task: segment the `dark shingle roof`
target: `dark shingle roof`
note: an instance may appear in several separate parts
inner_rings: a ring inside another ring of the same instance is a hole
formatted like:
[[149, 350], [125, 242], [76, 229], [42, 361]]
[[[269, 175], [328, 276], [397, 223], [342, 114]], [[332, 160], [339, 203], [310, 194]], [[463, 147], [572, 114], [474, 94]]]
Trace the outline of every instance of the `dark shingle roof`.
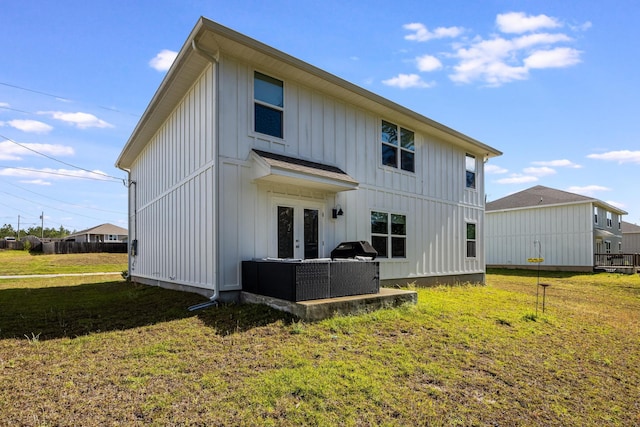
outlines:
[[640, 233], [640, 226], [638, 225], [622, 221], [622, 232], [625, 233]]
[[584, 203], [593, 203], [601, 206], [605, 206], [610, 210], [619, 214], [626, 214], [626, 212], [597, 199], [565, 191], [555, 189], [543, 186], [535, 186], [530, 188], [493, 201], [486, 204], [485, 211], [489, 212], [493, 211], [531, 207], [539, 206]]
[[536, 206], [541, 205], [551, 205], [584, 202], [592, 202], [597, 200], [592, 198], [564, 191], [554, 189], [542, 186], [535, 186], [530, 188], [493, 201], [486, 204], [486, 211], [502, 210]]
[[81, 235], [92, 234], [105, 235], [109, 234], [116, 235], [127, 235], [128, 233], [127, 229], [117, 226], [112, 224], [106, 223], [84, 230], [79, 231], [72, 234], [66, 237], [71, 237]]

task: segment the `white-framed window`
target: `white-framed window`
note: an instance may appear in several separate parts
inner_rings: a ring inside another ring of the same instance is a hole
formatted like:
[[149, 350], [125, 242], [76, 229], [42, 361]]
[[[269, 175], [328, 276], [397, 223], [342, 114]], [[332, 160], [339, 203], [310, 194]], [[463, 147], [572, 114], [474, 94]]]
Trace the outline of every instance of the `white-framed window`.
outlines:
[[476, 223], [466, 223], [466, 258], [476, 258]]
[[388, 121], [381, 120], [381, 136], [382, 164], [388, 166], [401, 169], [410, 172], [415, 172], [415, 133]]
[[378, 253], [378, 257], [383, 258], [406, 258], [406, 238], [407, 234], [406, 215], [396, 214], [385, 212], [371, 211], [371, 243]]
[[282, 139], [284, 137], [283, 133], [284, 123], [284, 85], [282, 81], [266, 75], [254, 70], [254, 131], [260, 133]]
[[622, 253], [622, 242], [618, 242], [618, 253]]
[[466, 188], [475, 189], [476, 187], [476, 178], [477, 164], [475, 156], [467, 153], [465, 157], [466, 181]]
[[116, 235], [108, 234], [110, 235], [106, 235], [106, 240], [109, 241], [117, 241], [118, 239], [118, 235]]
[[595, 224], [599, 224], [598, 213], [598, 207], [594, 206], [593, 211], [594, 209], [594, 222]]
[[611, 228], [612, 226], [612, 213], [608, 211], [606, 213], [606, 221], [607, 227]]
[[604, 241], [605, 245], [605, 253], [610, 254], [611, 252], [611, 241], [606, 240]]

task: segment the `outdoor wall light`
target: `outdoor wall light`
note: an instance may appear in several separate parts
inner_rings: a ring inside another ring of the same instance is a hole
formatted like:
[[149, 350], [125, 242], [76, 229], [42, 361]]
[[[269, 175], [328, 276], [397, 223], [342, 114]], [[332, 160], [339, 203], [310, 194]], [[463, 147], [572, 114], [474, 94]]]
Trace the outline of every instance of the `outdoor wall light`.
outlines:
[[342, 206], [338, 204], [337, 206], [332, 209], [332, 217], [333, 219], [337, 219], [338, 216], [342, 216], [344, 213], [341, 207]]

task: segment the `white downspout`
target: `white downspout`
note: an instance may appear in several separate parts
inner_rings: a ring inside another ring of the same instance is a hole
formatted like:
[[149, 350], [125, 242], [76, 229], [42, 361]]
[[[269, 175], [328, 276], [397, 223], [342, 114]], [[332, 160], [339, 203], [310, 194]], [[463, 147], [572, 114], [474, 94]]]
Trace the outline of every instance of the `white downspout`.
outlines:
[[[197, 46], [195, 39], [193, 39], [191, 45], [194, 51], [212, 62], [212, 69], [215, 73], [214, 78], [215, 112], [215, 131], [214, 129], [215, 165], [214, 176], [216, 177], [215, 186], [216, 186], [215, 193], [214, 219], [215, 245], [215, 258], [219, 257], [218, 256], [220, 248], [218, 212], [220, 187], [218, 172], [219, 168], [219, 135], [220, 131], [219, 110], [219, 71], [217, 67], [220, 55], [219, 51], [214, 54], [204, 50]], [[214, 285], [213, 294], [207, 302], [191, 306], [188, 310], [192, 311], [219, 304], [217, 302], [219, 295], [219, 264], [217, 259], [214, 263], [216, 269], [213, 273], [214, 281]]]

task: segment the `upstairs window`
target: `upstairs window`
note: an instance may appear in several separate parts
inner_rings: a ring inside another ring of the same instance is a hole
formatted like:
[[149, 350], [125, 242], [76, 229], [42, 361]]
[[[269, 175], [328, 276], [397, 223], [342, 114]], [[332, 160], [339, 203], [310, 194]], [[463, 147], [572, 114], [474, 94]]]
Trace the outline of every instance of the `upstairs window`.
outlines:
[[272, 136], [278, 138], [283, 138], [283, 115], [284, 107], [283, 82], [263, 74], [256, 71], [254, 74], [254, 128], [256, 132]]
[[389, 166], [411, 172], [415, 172], [415, 135], [413, 131], [408, 130], [386, 121], [382, 120], [381, 130], [382, 152], [382, 165]]
[[606, 213], [606, 219], [607, 227], [611, 228], [612, 226], [612, 213], [608, 211]]
[[599, 224], [598, 213], [598, 208], [594, 206], [594, 222], [595, 224]]
[[476, 258], [476, 223], [466, 223], [466, 257], [471, 258]]
[[466, 188], [475, 189], [476, 187], [476, 167], [477, 169], [476, 161], [476, 157], [470, 154], [466, 154], [465, 160], [466, 176]]
[[378, 257], [383, 258], [406, 258], [406, 215], [392, 214], [384, 212], [371, 212], [371, 239], [372, 245], [378, 253]]

